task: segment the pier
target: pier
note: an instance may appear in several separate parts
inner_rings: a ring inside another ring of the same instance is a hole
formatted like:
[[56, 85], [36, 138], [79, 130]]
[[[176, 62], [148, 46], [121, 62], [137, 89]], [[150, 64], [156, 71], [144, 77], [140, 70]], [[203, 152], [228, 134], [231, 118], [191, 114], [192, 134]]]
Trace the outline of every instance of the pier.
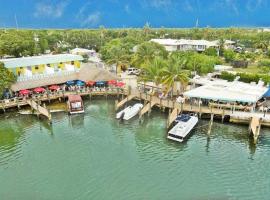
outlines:
[[[52, 100], [57, 100], [61, 101], [66, 99], [68, 95], [72, 94], [76, 94], [85, 97], [89, 97], [90, 99], [94, 96], [106, 96], [106, 99], [109, 95], [119, 97], [121, 94], [122, 100], [118, 102], [118, 99], [115, 105], [116, 111], [132, 100], [138, 100], [144, 102], [144, 106], [141, 110], [139, 114], [140, 120], [146, 113], [150, 114], [152, 108], [157, 107], [164, 111], [166, 108], [169, 112], [167, 123], [167, 129], [171, 126], [174, 121], [179, 113], [184, 112], [188, 112], [197, 113], [199, 117], [207, 116], [212, 121], [214, 117], [217, 117], [223, 121], [225, 117], [229, 119], [233, 123], [238, 123], [249, 124], [255, 141], [256, 141], [260, 133], [260, 127], [265, 126], [270, 127], [270, 114], [266, 113], [258, 112], [245, 111], [237, 110], [237, 106], [226, 107], [226, 108], [219, 105], [209, 104], [208, 106], [200, 104], [195, 104], [191, 101], [183, 103], [179, 103], [173, 98], [169, 98], [163, 99], [153, 95], [137, 90], [128, 91], [124, 89], [114, 88], [108, 89], [93, 90], [67, 91], [60, 91], [55, 93], [49, 94], [43, 94], [34, 96], [32, 99], [22, 98], [16, 98], [8, 100], [4, 100], [0, 101], [0, 109], [4, 112], [9, 108], [17, 108], [19, 109], [23, 106], [30, 105], [32, 109], [37, 110], [37, 113], [45, 116], [51, 121], [51, 116], [48, 110], [44, 107], [40, 106], [42, 102], [49, 102]], [[255, 123], [255, 119], [260, 119], [259, 123]], [[257, 127], [256, 129], [253, 127]]]
[[49, 119], [50, 123], [51, 121], [51, 115], [50, 111], [46, 108], [41, 106], [33, 100], [31, 99], [27, 100], [26, 100], [29, 105], [31, 106], [32, 110], [35, 110], [37, 114], [37, 115], [41, 114]]
[[[256, 142], [258, 137], [260, 133], [260, 129], [261, 125], [263, 126], [270, 127], [270, 114], [266, 113], [258, 112], [245, 111], [237, 110], [236, 106], [232, 106], [228, 108], [225, 108], [221, 106], [215, 106], [212, 104], [207, 105], [209, 106], [198, 104], [194, 104], [190, 102], [180, 103], [177, 102], [173, 99], [162, 99], [156, 96], [145, 93], [138, 91], [134, 91], [121, 101], [117, 103], [117, 109], [123, 106], [131, 100], [139, 100], [145, 102], [143, 107], [139, 114], [139, 118], [142, 118], [146, 113], [150, 113], [152, 107], [156, 106], [163, 110], [168, 108], [169, 114], [167, 122], [167, 128], [169, 128], [172, 124], [180, 112], [188, 112], [197, 113], [200, 118], [202, 115], [207, 116], [210, 118], [209, 130], [211, 129], [212, 123], [214, 117], [219, 118], [223, 121], [226, 116], [231, 123], [238, 123], [247, 124], [247, 125], [251, 124], [251, 130], [253, 134], [254, 141]], [[209, 135], [212, 132], [209, 131]], [[258, 119], [260, 119], [258, 123]]]

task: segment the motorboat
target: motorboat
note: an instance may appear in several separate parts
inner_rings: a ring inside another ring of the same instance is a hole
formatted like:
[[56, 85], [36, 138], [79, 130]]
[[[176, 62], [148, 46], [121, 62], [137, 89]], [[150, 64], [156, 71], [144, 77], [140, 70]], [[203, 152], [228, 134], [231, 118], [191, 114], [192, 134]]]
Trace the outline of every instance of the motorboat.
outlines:
[[72, 114], [84, 113], [84, 107], [82, 99], [80, 95], [68, 95], [68, 98], [67, 105], [69, 113]]
[[196, 115], [184, 114], [180, 114], [176, 119], [174, 123], [175, 123], [175, 126], [170, 130], [169, 130], [167, 138], [178, 142], [182, 142], [187, 139], [191, 131], [195, 126], [198, 122], [198, 118]]
[[143, 108], [143, 104], [139, 103], [134, 104], [133, 106], [129, 106], [124, 109], [116, 114], [116, 119], [121, 119], [128, 120], [132, 118], [137, 115], [142, 108]]

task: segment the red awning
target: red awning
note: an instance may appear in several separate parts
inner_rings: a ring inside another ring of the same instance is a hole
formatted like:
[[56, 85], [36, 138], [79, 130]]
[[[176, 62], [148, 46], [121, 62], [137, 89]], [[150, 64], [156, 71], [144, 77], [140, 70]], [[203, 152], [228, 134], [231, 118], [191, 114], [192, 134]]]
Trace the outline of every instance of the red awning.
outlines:
[[46, 91], [44, 88], [40, 87], [36, 88], [33, 90], [35, 93], [42, 93]]
[[110, 85], [116, 85], [117, 83], [117, 81], [115, 80], [109, 80], [108, 83]]
[[30, 91], [25, 89], [26, 90], [20, 90], [19, 93], [21, 95], [26, 95], [30, 94]]
[[86, 84], [88, 86], [93, 86], [95, 83], [95, 81], [87, 81]]
[[116, 86], [118, 87], [122, 87], [126, 84], [122, 82], [121, 82], [117, 82]]
[[56, 90], [60, 89], [60, 86], [56, 85], [52, 85], [48, 88], [51, 90]]

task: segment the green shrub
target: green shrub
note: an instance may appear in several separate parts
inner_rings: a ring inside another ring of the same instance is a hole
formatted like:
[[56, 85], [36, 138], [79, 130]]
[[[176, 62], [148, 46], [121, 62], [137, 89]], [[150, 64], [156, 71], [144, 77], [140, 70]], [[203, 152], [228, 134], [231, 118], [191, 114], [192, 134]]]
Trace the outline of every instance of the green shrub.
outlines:
[[263, 67], [270, 67], [270, 59], [262, 59], [264, 60], [260, 60], [258, 63], [258, 66]]
[[225, 71], [223, 73], [222, 71], [220, 78], [228, 81], [233, 81], [235, 79], [236, 75], [233, 74]]

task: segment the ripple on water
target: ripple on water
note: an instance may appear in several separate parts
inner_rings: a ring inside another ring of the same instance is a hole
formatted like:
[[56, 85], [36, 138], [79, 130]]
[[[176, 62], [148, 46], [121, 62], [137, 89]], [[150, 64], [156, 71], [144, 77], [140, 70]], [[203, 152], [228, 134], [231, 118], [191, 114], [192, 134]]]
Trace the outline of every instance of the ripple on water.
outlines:
[[[0, 140], [0, 161], [5, 161], [0, 163], [0, 176], [5, 178], [5, 182], [0, 181], [0, 194], [11, 190], [17, 198], [25, 199], [18, 191], [23, 189], [27, 193], [35, 192], [49, 199], [56, 197], [60, 199], [187, 199], [267, 199], [270, 194], [269, 187], [264, 187], [270, 184], [269, 163], [270, 139], [269, 130], [264, 128], [256, 149], [251, 145], [247, 133], [247, 127], [216, 123], [213, 124], [211, 135], [207, 135], [208, 121], [201, 121], [198, 128], [193, 131], [189, 140], [185, 143], [181, 144], [166, 140], [166, 115], [154, 110], [149, 117], [145, 117], [142, 123], [136, 118], [126, 122], [120, 122], [115, 119], [114, 103], [105, 101], [85, 101], [85, 114], [70, 116], [65, 113], [53, 113], [53, 123], [51, 127], [33, 117], [23, 117], [9, 118], [7, 122], [0, 119], [0, 139], [7, 135], [8, 141]], [[7, 132], [3, 135], [3, 129]]]

